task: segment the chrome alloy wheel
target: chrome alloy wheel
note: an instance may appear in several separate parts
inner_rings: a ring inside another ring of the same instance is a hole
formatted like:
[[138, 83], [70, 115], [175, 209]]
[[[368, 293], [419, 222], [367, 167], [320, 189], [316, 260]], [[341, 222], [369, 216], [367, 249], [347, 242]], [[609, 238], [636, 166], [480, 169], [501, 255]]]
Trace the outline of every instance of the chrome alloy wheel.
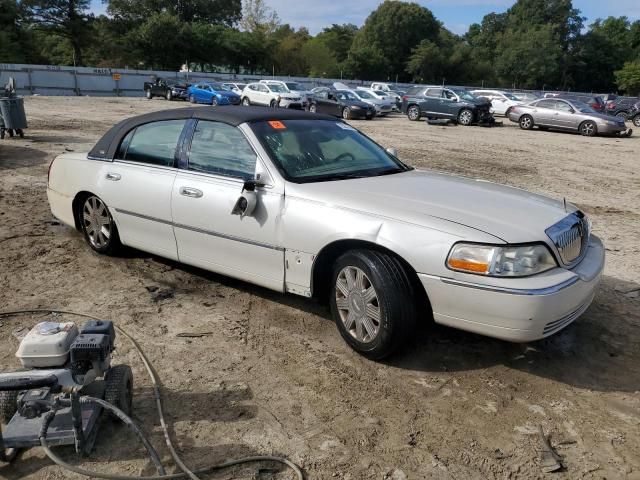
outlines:
[[471, 124], [471, 123], [473, 119], [473, 113], [469, 110], [463, 110], [460, 114], [459, 119], [459, 123], [466, 126], [467, 125]]
[[106, 247], [110, 240], [112, 232], [112, 224], [110, 215], [105, 204], [98, 198], [94, 196], [90, 196], [85, 200], [82, 212], [82, 217], [83, 227], [91, 244], [96, 248], [100, 249]]
[[593, 136], [595, 132], [595, 125], [591, 122], [585, 122], [581, 127], [581, 133], [586, 136]]
[[335, 286], [336, 306], [345, 328], [353, 338], [362, 343], [370, 343], [376, 338], [380, 330], [381, 315], [378, 296], [371, 282], [365, 273], [357, 267], [347, 266], [341, 270], [337, 277]]
[[522, 128], [527, 129], [531, 128], [532, 124], [532, 119], [528, 116], [526, 116], [522, 118], [520, 122]]

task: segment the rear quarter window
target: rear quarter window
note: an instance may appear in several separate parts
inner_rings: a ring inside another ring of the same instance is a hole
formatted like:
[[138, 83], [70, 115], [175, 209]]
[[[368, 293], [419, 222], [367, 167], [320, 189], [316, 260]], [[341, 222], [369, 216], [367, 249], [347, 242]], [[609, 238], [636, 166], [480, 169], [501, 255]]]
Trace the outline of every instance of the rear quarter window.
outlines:
[[166, 121], [159, 121], [141, 125], [128, 133], [122, 141], [117, 152], [116, 157], [118, 159], [147, 164], [161, 166], [174, 166], [176, 158], [176, 150], [179, 139], [185, 124], [185, 120], [170, 120]]

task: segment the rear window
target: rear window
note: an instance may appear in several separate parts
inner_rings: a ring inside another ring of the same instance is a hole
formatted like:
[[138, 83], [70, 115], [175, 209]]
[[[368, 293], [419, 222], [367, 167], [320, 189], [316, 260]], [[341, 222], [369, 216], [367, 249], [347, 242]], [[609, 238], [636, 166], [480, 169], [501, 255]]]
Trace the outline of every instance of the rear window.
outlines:
[[154, 122], [139, 126], [135, 129], [128, 133], [121, 143], [116, 156], [117, 159], [125, 160], [159, 166], [175, 166], [175, 161], [177, 145], [186, 120], [170, 120]]

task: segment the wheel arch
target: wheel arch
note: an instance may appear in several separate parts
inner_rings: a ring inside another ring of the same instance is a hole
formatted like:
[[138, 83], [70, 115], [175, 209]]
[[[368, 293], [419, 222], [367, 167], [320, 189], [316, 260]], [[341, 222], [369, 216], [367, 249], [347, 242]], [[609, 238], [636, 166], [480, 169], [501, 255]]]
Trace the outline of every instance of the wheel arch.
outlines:
[[81, 226], [79, 216], [80, 209], [84, 200], [88, 197], [95, 194], [86, 190], [82, 190], [75, 195], [72, 204], [72, 211], [76, 230], [81, 231]]
[[358, 249], [365, 250], [372, 250], [385, 253], [396, 258], [401, 264], [410, 278], [416, 293], [416, 306], [422, 318], [424, 313], [430, 318], [432, 318], [432, 311], [430, 302], [424, 287], [420, 281], [416, 271], [407, 260], [397, 253], [381, 244], [366, 240], [358, 239], [340, 239], [332, 242], [324, 246], [315, 257], [312, 267], [311, 278], [311, 289], [312, 297], [323, 300], [327, 298], [334, 263], [341, 255], [350, 250]]

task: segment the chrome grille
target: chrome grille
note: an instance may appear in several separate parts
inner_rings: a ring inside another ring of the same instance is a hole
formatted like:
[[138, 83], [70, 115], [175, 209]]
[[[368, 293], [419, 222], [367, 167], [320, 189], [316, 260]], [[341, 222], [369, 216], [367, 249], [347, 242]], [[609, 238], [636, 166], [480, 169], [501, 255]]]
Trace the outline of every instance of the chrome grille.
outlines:
[[552, 241], [556, 247], [563, 263], [567, 265], [571, 265], [579, 260], [586, 249], [589, 239], [589, 224], [585, 215], [581, 211], [576, 211], [546, 230], [547, 235]]

